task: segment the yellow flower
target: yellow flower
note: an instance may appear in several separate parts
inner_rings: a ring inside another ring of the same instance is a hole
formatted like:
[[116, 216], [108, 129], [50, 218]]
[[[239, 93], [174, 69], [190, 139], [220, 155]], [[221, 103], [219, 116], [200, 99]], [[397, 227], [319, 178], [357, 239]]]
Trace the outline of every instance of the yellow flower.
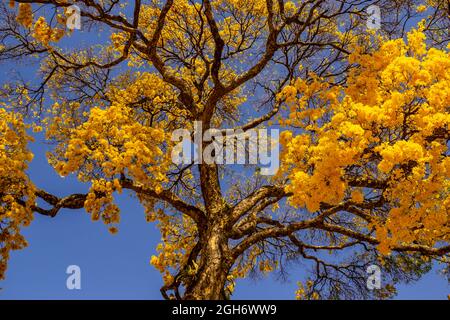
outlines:
[[423, 4], [420, 4], [422, 5], [418, 5], [416, 8], [416, 11], [419, 13], [421, 13], [427, 10], [427, 6]]
[[364, 202], [364, 195], [360, 190], [356, 190], [352, 192], [351, 198], [353, 202], [360, 203]]
[[114, 227], [111, 227], [108, 229], [111, 234], [117, 234], [118, 232], [118, 228], [113, 226]]
[[30, 28], [33, 20], [32, 7], [30, 3], [20, 3], [19, 6], [19, 11], [16, 20], [18, 22], [27, 28]]

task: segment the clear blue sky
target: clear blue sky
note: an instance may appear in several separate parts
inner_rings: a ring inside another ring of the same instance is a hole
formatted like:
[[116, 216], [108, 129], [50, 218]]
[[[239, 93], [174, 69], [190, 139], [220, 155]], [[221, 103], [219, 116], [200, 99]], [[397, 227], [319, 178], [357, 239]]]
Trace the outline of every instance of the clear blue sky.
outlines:
[[[29, 242], [29, 247], [23, 250], [12, 252], [5, 281], [0, 282], [0, 299], [162, 299], [159, 290], [162, 284], [160, 273], [149, 264], [151, 255], [156, 254], [155, 249], [161, 237], [155, 224], [146, 223], [142, 207], [137, 201], [123, 194], [118, 200], [123, 213], [119, 234], [112, 236], [101, 222], [91, 222], [89, 215], [82, 210], [62, 210], [54, 219], [37, 215], [30, 227], [24, 229], [24, 233]], [[247, 279], [239, 281], [232, 299], [293, 299], [297, 281], [303, 277], [302, 266], [291, 268], [291, 276], [288, 282], [278, 281], [272, 276], [256, 280]], [[57, 195], [63, 196], [78, 192], [85, 193], [88, 189], [70, 177], [62, 180], [47, 163], [45, 155], [47, 147], [38, 136], [37, 142], [30, 146], [35, 155], [29, 173], [32, 179], [37, 186]], [[399, 287], [399, 299], [445, 299], [450, 290], [445, 278], [432, 271], [418, 282], [411, 285]], [[66, 290], [66, 268], [70, 265], [79, 265], [82, 273], [81, 290]], [[81, 47], [100, 39], [91, 34], [87, 38], [83, 32], [78, 32], [69, 40], [70, 46]], [[8, 80], [11, 63], [0, 65], [0, 72], [3, 76], [2, 83]], [[35, 69], [18, 63], [25, 74], [32, 77]]]

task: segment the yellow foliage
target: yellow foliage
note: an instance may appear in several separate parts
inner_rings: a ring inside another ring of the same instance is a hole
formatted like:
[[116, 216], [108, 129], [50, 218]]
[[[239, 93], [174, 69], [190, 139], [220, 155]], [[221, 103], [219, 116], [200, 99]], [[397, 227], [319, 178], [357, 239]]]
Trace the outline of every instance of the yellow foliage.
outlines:
[[[394, 245], [417, 243], [432, 246], [439, 242], [449, 242], [450, 178], [447, 138], [450, 125], [450, 52], [426, 47], [425, 36], [419, 29], [410, 31], [407, 44], [400, 40], [385, 41], [377, 51], [363, 54], [357, 48], [350, 56], [351, 61], [360, 65], [350, 72], [346, 87], [339, 88], [336, 97], [342, 96], [338, 100], [326, 98], [327, 82], [316, 79], [307, 86], [303, 80], [296, 80], [297, 90], [290, 85], [283, 90], [283, 95], [290, 104], [295, 100], [294, 111], [297, 115], [289, 123], [304, 128], [304, 133], [297, 134], [287, 133], [282, 135], [281, 141], [284, 146], [283, 157], [283, 172], [290, 178], [286, 191], [293, 194], [289, 201], [293, 207], [306, 207], [309, 212], [319, 211], [322, 204], [337, 205], [350, 200], [356, 203], [364, 202], [363, 190], [352, 190], [352, 184], [356, 181], [378, 181], [386, 186], [381, 195], [391, 208], [387, 216], [374, 216], [373, 225], [367, 227], [375, 227], [380, 251], [386, 255]], [[315, 118], [305, 112], [305, 104], [312, 97], [322, 102], [321, 109], [327, 111]], [[303, 120], [306, 118], [314, 121], [314, 125]], [[324, 116], [331, 118], [324, 122]]]
[[44, 17], [39, 17], [39, 18], [34, 25], [33, 30], [33, 37], [44, 45], [48, 45], [49, 42], [57, 42], [63, 37], [65, 32], [61, 29], [52, 29], [47, 23]]
[[[113, 204], [113, 192], [121, 192], [121, 186], [118, 180], [125, 173], [134, 180], [136, 184], [155, 189], [160, 189], [162, 184], [166, 181], [165, 172], [169, 163], [169, 156], [161, 151], [160, 145], [166, 137], [163, 130], [142, 125], [135, 120], [135, 116], [132, 109], [118, 105], [114, 105], [106, 109], [96, 108], [92, 109], [88, 120], [76, 128], [71, 129], [67, 137], [57, 147], [54, 153], [49, 155], [49, 159], [57, 172], [62, 176], [66, 176], [71, 173], [78, 173], [79, 180], [92, 182], [92, 187], [85, 204], [86, 210], [91, 213], [94, 220], [98, 220], [100, 216], [106, 224], [119, 223], [119, 214], [117, 206]], [[60, 120], [55, 119], [47, 132], [48, 137], [55, 138], [59, 137], [60, 131], [58, 131]], [[100, 179], [96, 178], [99, 170], [104, 178]]]
[[[19, 3], [19, 10], [16, 19], [18, 22], [27, 28], [30, 28], [32, 24], [33, 20], [32, 5], [29, 3]], [[11, 3], [10, 1], [10, 5], [11, 7]]]
[[0, 279], [4, 278], [10, 251], [24, 248], [28, 244], [21, 233], [22, 227], [28, 226], [33, 218], [32, 208], [35, 200], [35, 190], [33, 185], [25, 172], [28, 167], [28, 163], [32, 160], [33, 156], [31, 152], [27, 150], [27, 144], [31, 139], [26, 133], [26, 128], [21, 117], [0, 107], [0, 219]]

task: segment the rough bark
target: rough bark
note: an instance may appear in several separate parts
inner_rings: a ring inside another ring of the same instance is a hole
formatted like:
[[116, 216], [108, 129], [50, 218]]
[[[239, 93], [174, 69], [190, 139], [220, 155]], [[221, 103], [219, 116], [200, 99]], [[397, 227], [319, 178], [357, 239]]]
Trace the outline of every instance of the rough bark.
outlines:
[[220, 225], [214, 225], [211, 229], [205, 236], [203, 240], [204, 244], [197, 274], [186, 289], [184, 299], [191, 300], [220, 300], [225, 299], [224, 290], [229, 270], [232, 264], [230, 257], [227, 243], [227, 239]]

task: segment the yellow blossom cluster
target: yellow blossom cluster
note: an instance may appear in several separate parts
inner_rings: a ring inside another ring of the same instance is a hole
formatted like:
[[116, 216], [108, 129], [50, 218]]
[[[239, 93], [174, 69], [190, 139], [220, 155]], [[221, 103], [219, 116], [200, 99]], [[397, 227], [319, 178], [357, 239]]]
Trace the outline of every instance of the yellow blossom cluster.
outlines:
[[[390, 208], [386, 215], [376, 214], [368, 227], [376, 230], [380, 252], [387, 254], [395, 245], [417, 243], [432, 246], [438, 243], [449, 242], [450, 226], [449, 221], [450, 195], [448, 143], [450, 128], [450, 55], [448, 51], [433, 48], [427, 49], [423, 32], [419, 29], [409, 32], [406, 43], [402, 39], [385, 41], [376, 52], [364, 53], [356, 47], [349, 59], [355, 66], [350, 72], [346, 86], [337, 86], [331, 96], [325, 81], [316, 78], [309, 82], [298, 80], [283, 91], [279, 98], [285, 100], [291, 108], [291, 115], [287, 123], [303, 129], [298, 135], [289, 130], [282, 134], [281, 141], [284, 146], [282, 167], [290, 182], [285, 191], [291, 192], [290, 204], [296, 207], [306, 207], [308, 211], [315, 212], [321, 209], [322, 205], [335, 206], [347, 201], [357, 204], [371, 216], [372, 212], [364, 207], [366, 193], [383, 198], [384, 205]], [[313, 111], [320, 108], [320, 112]]]
[[33, 218], [32, 209], [35, 200], [34, 191], [34, 187], [25, 172], [28, 167], [28, 163], [32, 160], [33, 156], [31, 152], [27, 150], [27, 144], [31, 139], [26, 133], [26, 128], [21, 117], [0, 107], [0, 219], [0, 279], [4, 279], [8, 258], [11, 250], [21, 249], [28, 244], [20, 232], [22, 227], [28, 226]]
[[[118, 180], [114, 178], [113, 182], [102, 179], [92, 180], [92, 185], [86, 199], [84, 206], [87, 212], [90, 213], [93, 221], [97, 221], [101, 218], [106, 225], [117, 224], [120, 222], [120, 211], [116, 204], [113, 203], [114, 199], [112, 194], [116, 191], [121, 193], [122, 189]], [[116, 233], [116, 227], [110, 226], [110, 233]]]
[[[33, 19], [32, 5], [29, 3], [20, 3], [19, 5], [19, 9], [18, 13], [16, 17], [16, 21], [17, 21], [25, 27], [28, 28], [32, 27]], [[11, 7], [11, 3], [10, 1], [10, 5]]]
[[[153, 255], [150, 260], [150, 264], [152, 265], [162, 273], [164, 282], [167, 285], [173, 281], [174, 277], [172, 274], [177, 272], [176, 267], [183, 266], [188, 262], [189, 255], [196, 243], [196, 237], [197, 231], [195, 223], [191, 219], [184, 216], [173, 216], [165, 214], [163, 210], [157, 210], [155, 216], [158, 220], [158, 226], [160, 230], [162, 238], [162, 242], [157, 245], [158, 255]], [[196, 264], [195, 260], [189, 265], [187, 277], [196, 275], [195, 268]]]
[[226, 7], [230, 10], [234, 10], [234, 12], [239, 12], [239, 14], [253, 14], [257, 16], [265, 15], [267, 11], [266, 7], [266, 2], [262, 0], [251, 0], [247, 1], [231, 0], [219, 0], [214, 3], [217, 7], [221, 6], [222, 7]]
[[301, 282], [297, 282], [298, 288], [295, 293], [297, 301], [298, 300], [319, 300], [320, 298], [319, 294], [315, 291], [312, 290], [314, 284], [312, 280], [308, 280], [307, 282], [306, 280], [306, 286]]
[[[131, 82], [124, 87], [118, 85], [110, 87], [108, 95], [111, 101], [117, 104], [128, 105], [138, 102], [140, 100], [145, 100], [146, 102], [145, 106], [154, 110], [169, 105], [174, 108], [176, 108], [176, 103], [177, 97], [176, 93], [172, 90], [171, 86], [166, 83], [156, 74], [148, 72], [135, 72], [132, 77]], [[183, 110], [177, 108], [176, 112], [180, 112], [183, 116]], [[120, 80], [127, 81], [124, 79], [118, 79]]]
[[378, 168], [381, 172], [386, 173], [390, 172], [395, 165], [410, 161], [423, 161], [424, 152], [423, 148], [420, 144], [403, 140], [400, 140], [391, 145], [387, 143], [377, 147], [376, 150], [380, 150], [379, 153], [383, 160], [378, 164]]
[[[170, 163], [168, 155], [163, 153], [161, 146], [166, 137], [163, 130], [143, 125], [136, 119], [136, 115], [133, 109], [122, 105], [113, 105], [108, 108], [92, 108], [88, 120], [72, 129], [68, 129], [67, 139], [60, 142], [53, 154], [49, 154], [49, 160], [61, 176], [66, 176], [71, 173], [78, 173], [78, 178], [82, 181], [92, 181], [92, 187], [85, 205], [87, 211], [91, 212], [94, 220], [98, 219], [101, 211], [103, 219], [106, 223], [117, 223], [119, 219], [117, 207], [112, 204], [112, 192], [122, 190], [118, 179], [123, 176], [131, 178], [137, 185], [152, 189], [158, 192], [162, 190], [162, 184], [167, 181], [165, 173]], [[62, 138], [58, 133], [59, 123], [56, 118], [46, 134], [51, 138]]]
[[[31, 3], [19, 3], [18, 10], [16, 17], [16, 21], [22, 25], [27, 28], [32, 29], [32, 34], [31, 34], [34, 38], [45, 46], [48, 46], [49, 42], [58, 42], [65, 34], [65, 30], [60, 28], [53, 28], [49, 26], [44, 16], [40, 16], [33, 25], [33, 12]], [[57, 15], [57, 21], [65, 26], [65, 17], [61, 15]], [[10, 1], [10, 7], [14, 8], [15, 1]]]
[[40, 16], [38, 19], [35, 23], [33, 28], [33, 32], [32, 34], [35, 39], [42, 43], [42, 44], [47, 46], [50, 42], [57, 42], [64, 36], [65, 32], [64, 30], [55, 28], [55, 29], [50, 27], [46, 21], [44, 17]]
[[416, 8], [416, 11], [419, 13], [421, 13], [427, 10], [427, 6], [423, 4], [420, 4], [422, 5], [418, 5]]

